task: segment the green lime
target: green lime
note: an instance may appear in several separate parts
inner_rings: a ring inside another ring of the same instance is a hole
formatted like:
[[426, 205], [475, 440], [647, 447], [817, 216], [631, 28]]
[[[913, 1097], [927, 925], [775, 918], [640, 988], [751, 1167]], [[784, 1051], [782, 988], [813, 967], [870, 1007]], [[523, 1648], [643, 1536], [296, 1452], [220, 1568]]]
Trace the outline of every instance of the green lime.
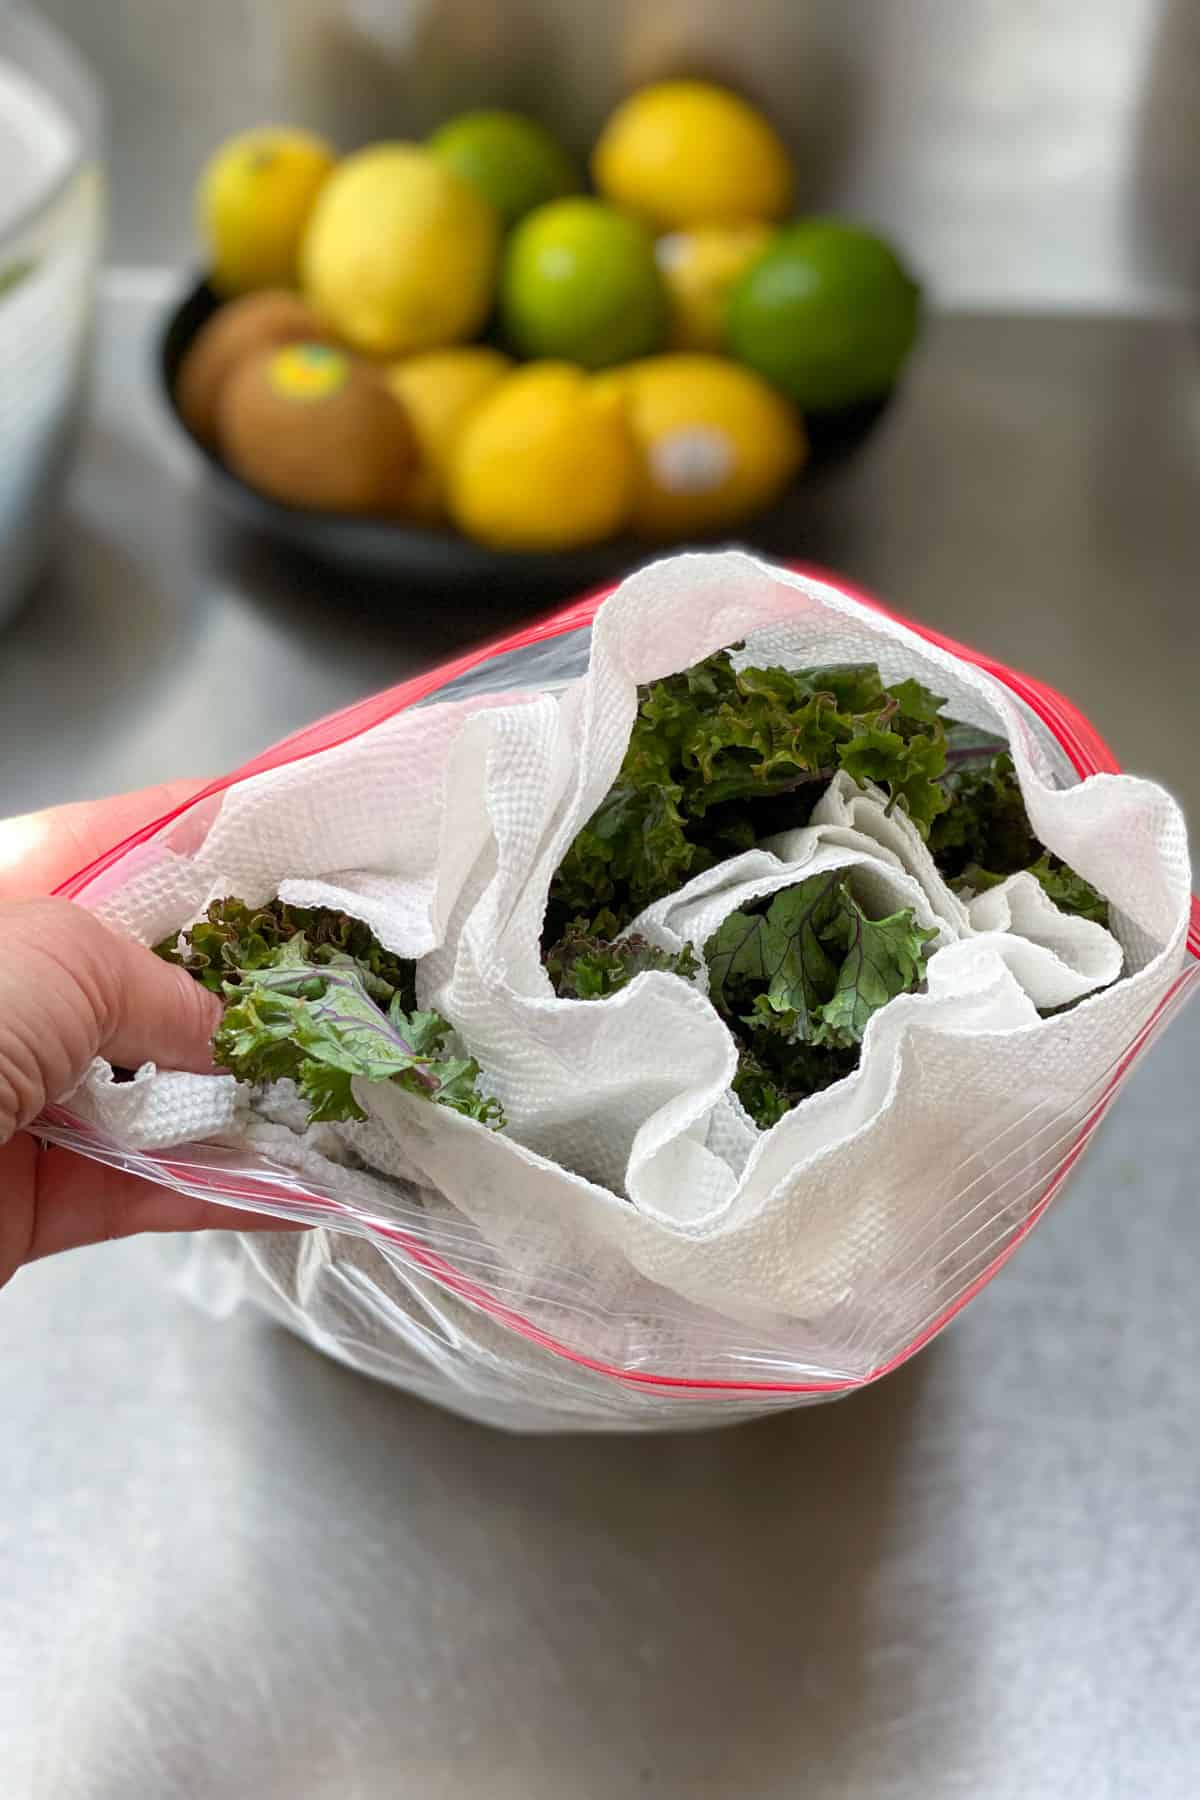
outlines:
[[513, 346], [525, 357], [560, 359], [597, 369], [660, 349], [666, 330], [666, 299], [649, 230], [639, 220], [595, 200], [581, 198], [557, 201], [530, 214], [510, 235], [501, 280], [501, 311], [504, 328]]
[[727, 316], [728, 339], [733, 354], [798, 403], [802, 411], [832, 410], [877, 397], [893, 385], [918, 331], [921, 291], [887, 243], [867, 231], [834, 219], [814, 218], [783, 228], [731, 290]]
[[579, 171], [559, 141], [536, 120], [516, 112], [494, 109], [465, 113], [443, 124], [429, 139], [429, 147], [461, 177], [474, 185], [499, 213], [505, 227], [511, 226], [532, 209], [556, 198], [579, 191], [582, 184]]

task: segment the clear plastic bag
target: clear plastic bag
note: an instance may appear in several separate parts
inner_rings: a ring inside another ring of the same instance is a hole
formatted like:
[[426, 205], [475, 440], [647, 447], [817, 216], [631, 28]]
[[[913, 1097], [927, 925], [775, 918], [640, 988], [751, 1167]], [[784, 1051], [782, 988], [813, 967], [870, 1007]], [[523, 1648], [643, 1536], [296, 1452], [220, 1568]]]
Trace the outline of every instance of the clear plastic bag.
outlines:
[[[451, 1182], [437, 1188], [411, 1172], [389, 1177], [350, 1162], [329, 1182], [320, 1160], [298, 1150], [285, 1159], [209, 1141], [152, 1155], [119, 1148], [66, 1108], [52, 1108], [38, 1124], [43, 1137], [196, 1196], [310, 1224], [311, 1233], [203, 1237], [184, 1244], [181, 1282], [191, 1296], [218, 1314], [251, 1300], [343, 1362], [470, 1415], [518, 1429], [668, 1428], [733, 1421], [774, 1408], [837, 1397], [880, 1377], [926, 1344], [999, 1270], [1059, 1191], [1130, 1070], [1200, 982], [1200, 907], [1194, 903], [1186, 967], [1146, 1016], [1136, 1019], [1118, 1056], [1068, 1095], [998, 1107], [991, 1138], [969, 1142], [959, 1163], [923, 1173], [928, 1204], [860, 1290], [817, 1318], [692, 1303], [646, 1276], [599, 1256], [587, 1267], [511, 1235], [501, 1244], [456, 1203]], [[60, 890], [87, 906], [163, 855], [188, 854], [203, 840], [227, 787], [343, 744], [407, 708], [528, 690], [559, 692], [587, 669], [591, 621], [605, 594], [596, 594], [504, 640], [322, 721], [275, 748], [97, 859]], [[1089, 723], [1055, 692], [918, 626], [918, 636], [997, 678], [1019, 702], [1047, 767], [1062, 786], [1118, 766]], [[864, 595], [850, 594], [856, 603], [884, 612]]]

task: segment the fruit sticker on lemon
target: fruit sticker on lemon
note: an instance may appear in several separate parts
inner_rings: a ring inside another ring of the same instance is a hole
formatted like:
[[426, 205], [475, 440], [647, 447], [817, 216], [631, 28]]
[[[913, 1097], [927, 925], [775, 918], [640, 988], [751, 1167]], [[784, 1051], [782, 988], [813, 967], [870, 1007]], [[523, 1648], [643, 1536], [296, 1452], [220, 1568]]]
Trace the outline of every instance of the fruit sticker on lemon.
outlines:
[[598, 385], [622, 398], [638, 455], [631, 514], [633, 529], [653, 541], [708, 533], [737, 522], [774, 501], [805, 460], [805, 442], [801, 428], [789, 405], [752, 373], [716, 356], [679, 354], [653, 358], [598, 378]]

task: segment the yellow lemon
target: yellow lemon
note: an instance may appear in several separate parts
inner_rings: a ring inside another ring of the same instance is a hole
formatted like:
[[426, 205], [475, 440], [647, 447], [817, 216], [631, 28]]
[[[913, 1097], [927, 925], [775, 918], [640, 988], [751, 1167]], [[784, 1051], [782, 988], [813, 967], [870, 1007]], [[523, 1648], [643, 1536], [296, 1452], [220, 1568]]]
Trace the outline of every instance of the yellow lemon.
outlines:
[[498, 216], [480, 194], [427, 148], [407, 143], [379, 144], [346, 158], [323, 187], [305, 233], [300, 261], [302, 283], [309, 300], [342, 337], [365, 354], [393, 357], [468, 339], [483, 322], [492, 303], [499, 237]]
[[669, 300], [669, 344], [674, 349], [712, 351], [724, 349], [726, 342], [725, 314], [727, 298], [734, 283], [770, 242], [773, 228], [763, 221], [732, 225], [699, 226], [658, 238], [655, 254]]
[[388, 386], [405, 407], [418, 441], [419, 464], [406, 492], [403, 509], [405, 515], [425, 523], [441, 523], [447, 515], [446, 496], [453, 445], [469, 414], [512, 368], [511, 360], [499, 351], [482, 345], [426, 352], [390, 367], [386, 376]]
[[772, 503], [803, 463], [807, 446], [795, 412], [761, 378], [725, 359], [703, 354], [676, 354], [647, 359], [597, 378], [597, 385], [623, 399], [638, 452], [638, 467], [632, 514], [633, 528], [642, 537], [659, 540], [709, 532], [736, 524]]
[[665, 81], [636, 91], [610, 116], [592, 155], [592, 172], [597, 188], [610, 201], [642, 215], [660, 230], [668, 231], [696, 224], [716, 224], [780, 218], [791, 208], [794, 175], [785, 146], [767, 119], [739, 95], [719, 86], [694, 80]]
[[280, 127], [263, 127], [232, 137], [213, 155], [202, 172], [197, 193], [198, 221], [209, 251], [212, 284], [223, 294], [237, 294], [260, 288], [295, 285], [300, 242], [317, 195], [335, 165], [334, 152], [325, 141], [306, 132]]
[[466, 534], [499, 549], [555, 551], [598, 542], [619, 532], [628, 521], [636, 459], [620, 393], [602, 391], [600, 384], [569, 363], [534, 362], [506, 377], [472, 412], [456, 442], [452, 460], [451, 503], [454, 520]]

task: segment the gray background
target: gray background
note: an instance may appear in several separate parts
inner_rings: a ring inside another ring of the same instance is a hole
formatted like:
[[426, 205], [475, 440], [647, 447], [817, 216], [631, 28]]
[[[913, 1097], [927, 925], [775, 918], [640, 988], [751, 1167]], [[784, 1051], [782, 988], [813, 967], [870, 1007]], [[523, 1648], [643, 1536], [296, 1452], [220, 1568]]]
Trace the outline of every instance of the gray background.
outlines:
[[1126, 310], [1176, 308], [1194, 286], [1200, 225], [1200, 10], [1189, 0], [720, 0], [202, 0], [44, 0], [44, 11], [75, 36], [115, 96], [113, 253], [120, 262], [176, 261], [190, 255], [189, 193], [202, 156], [229, 131], [273, 117], [324, 129], [345, 149], [372, 138], [422, 133], [454, 107], [501, 101], [532, 105], [583, 149], [623, 88], [661, 73], [700, 69], [734, 80], [763, 101], [788, 134], [801, 164], [801, 204], [850, 211], [893, 230], [945, 304]]
[[[214, 1324], [169, 1291], [161, 1246], [133, 1241], [36, 1265], [0, 1297], [0, 1794], [21, 1800], [960, 1800], [1195, 1800], [1200, 1766], [1200, 1447], [1196, 1079], [1200, 1006], [1193, 1006], [1141, 1066], [1064, 1196], [1003, 1276], [916, 1362], [854, 1401], [701, 1437], [521, 1440], [474, 1427], [350, 1374], [253, 1315]], [[805, 489], [793, 544], [926, 620], [1061, 684], [1098, 720], [1129, 764], [1166, 778], [1200, 818], [1197, 442], [1200, 403], [1191, 324], [1183, 311], [1192, 261], [1193, 9], [1131, 3], [655, 6], [640, 29], [623, 6], [521, 8], [58, 2], [108, 73], [114, 107], [115, 253], [127, 263], [185, 257], [184, 195], [202, 147], [268, 107], [357, 135], [425, 123], [451, 97], [491, 96], [493, 69], [519, 95], [566, 69], [550, 97], [583, 131], [618, 80], [649, 68], [678, 30], [709, 40], [785, 100], [829, 192], [889, 219], [960, 307], [932, 320], [902, 397], [858, 459]], [[329, 579], [227, 529], [152, 385], [153, 351], [173, 279], [112, 276], [100, 318], [96, 400], [50, 575], [0, 643], [0, 812], [233, 765], [283, 732], [512, 622], [514, 609]], [[1099, 316], [1044, 315], [1063, 299]]]

